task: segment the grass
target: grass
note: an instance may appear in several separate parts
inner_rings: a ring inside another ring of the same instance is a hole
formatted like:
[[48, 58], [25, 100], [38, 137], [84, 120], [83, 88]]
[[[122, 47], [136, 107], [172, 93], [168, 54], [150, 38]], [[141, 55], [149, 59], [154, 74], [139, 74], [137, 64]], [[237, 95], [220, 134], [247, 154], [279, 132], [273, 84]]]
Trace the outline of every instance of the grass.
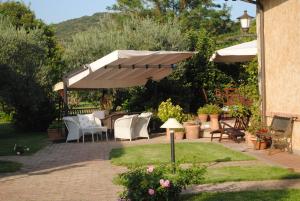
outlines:
[[248, 191], [238, 192], [216, 193], [203, 193], [195, 195], [188, 195], [184, 196], [179, 200], [186, 201], [300, 201], [300, 190], [270, 190], [266, 191]]
[[6, 161], [0, 161], [0, 173], [16, 172], [17, 171], [22, 167], [22, 164], [16, 162]]
[[208, 168], [207, 171], [204, 176], [204, 180], [203, 183], [219, 183], [231, 181], [251, 181], [279, 179], [293, 179], [300, 178], [300, 174], [290, 171], [290, 170], [278, 167], [270, 166], [264, 166], [258, 165], [260, 166], [236, 166], [216, 168]]
[[1, 122], [0, 125], [0, 156], [7, 155], [13, 155], [15, 154], [13, 150], [15, 144], [16, 144], [29, 147], [31, 149], [25, 154], [31, 154], [36, 152], [48, 144], [48, 138], [46, 133], [36, 133], [32, 132], [26, 133], [22, 132], [18, 132], [14, 129], [10, 123], [6, 122]]
[[[176, 157], [176, 163], [199, 163], [219, 161], [233, 161], [250, 160], [254, 160], [254, 158], [242, 153], [231, 150], [221, 145], [212, 143], [176, 143], [175, 147]], [[161, 164], [170, 162], [170, 144], [152, 144], [150, 145], [142, 145], [138, 146], [114, 149], [110, 152], [110, 158], [113, 164], [118, 165], [127, 166], [127, 167], [148, 165], [151, 164]]]

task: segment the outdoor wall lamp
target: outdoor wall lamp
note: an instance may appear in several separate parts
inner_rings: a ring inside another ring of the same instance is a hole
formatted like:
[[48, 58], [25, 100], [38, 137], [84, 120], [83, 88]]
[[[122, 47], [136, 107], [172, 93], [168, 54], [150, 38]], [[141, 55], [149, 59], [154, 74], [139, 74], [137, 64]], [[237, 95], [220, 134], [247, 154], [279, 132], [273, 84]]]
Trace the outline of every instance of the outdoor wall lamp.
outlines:
[[248, 31], [250, 27], [251, 21], [254, 17], [253, 17], [249, 15], [248, 16], [247, 10], [245, 10], [243, 15], [237, 18], [240, 21], [242, 30], [245, 32], [249, 32]]
[[163, 128], [170, 129], [170, 135], [171, 151], [171, 162], [173, 170], [173, 172], [174, 174], [176, 170], [175, 167], [175, 151], [174, 134], [174, 129], [180, 128], [184, 128], [182, 124], [181, 124], [174, 118], [170, 118], [160, 127]]

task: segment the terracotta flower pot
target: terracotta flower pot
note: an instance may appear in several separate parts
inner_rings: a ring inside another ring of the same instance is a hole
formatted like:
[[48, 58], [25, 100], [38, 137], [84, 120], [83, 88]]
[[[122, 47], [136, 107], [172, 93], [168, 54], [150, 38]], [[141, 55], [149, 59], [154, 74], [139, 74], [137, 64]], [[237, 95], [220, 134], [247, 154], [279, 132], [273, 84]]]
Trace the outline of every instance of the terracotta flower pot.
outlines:
[[183, 122], [183, 126], [185, 127], [191, 125], [195, 125], [195, 122], [193, 121], [189, 121], [187, 122]]
[[200, 130], [200, 126], [198, 125], [187, 125], [186, 127], [185, 125], [186, 135], [186, 139], [198, 139], [199, 137]]
[[175, 139], [178, 140], [182, 140], [184, 137], [184, 131], [178, 131], [176, 132], [175, 133]]
[[49, 140], [54, 141], [64, 139], [64, 134], [63, 129], [48, 129], [47, 131]]
[[210, 114], [210, 124], [211, 130], [218, 130], [219, 128], [219, 120], [218, 122], [219, 115], [217, 114]]
[[203, 123], [207, 121], [208, 115], [209, 114], [198, 114], [198, 117], [201, 123]]
[[257, 141], [257, 139], [252, 139], [253, 147], [253, 149], [257, 150], [261, 150], [266, 149], [267, 145], [268, 144], [264, 141]]
[[168, 128], [166, 128], [166, 137], [168, 141], [170, 138], [170, 129]]
[[256, 140], [256, 137], [251, 134], [252, 133], [246, 132], [245, 133], [245, 140], [248, 147], [249, 148], [253, 148], [253, 142], [251, 141]]

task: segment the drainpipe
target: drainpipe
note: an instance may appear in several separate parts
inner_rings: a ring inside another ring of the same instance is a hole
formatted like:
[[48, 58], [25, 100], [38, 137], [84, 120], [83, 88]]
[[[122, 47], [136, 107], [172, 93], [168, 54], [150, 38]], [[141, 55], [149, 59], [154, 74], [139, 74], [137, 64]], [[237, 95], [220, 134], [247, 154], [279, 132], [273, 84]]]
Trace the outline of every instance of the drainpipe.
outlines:
[[261, 99], [262, 103], [261, 104], [261, 108], [262, 122], [263, 126], [266, 126], [267, 122], [266, 121], [266, 80], [265, 61], [265, 48], [264, 29], [264, 8], [262, 2], [262, 0], [258, 0], [256, 1], [257, 9], [258, 13], [259, 11], [260, 17], [260, 27], [259, 31], [260, 39], [260, 61], [261, 67], [260, 71], [261, 75]]

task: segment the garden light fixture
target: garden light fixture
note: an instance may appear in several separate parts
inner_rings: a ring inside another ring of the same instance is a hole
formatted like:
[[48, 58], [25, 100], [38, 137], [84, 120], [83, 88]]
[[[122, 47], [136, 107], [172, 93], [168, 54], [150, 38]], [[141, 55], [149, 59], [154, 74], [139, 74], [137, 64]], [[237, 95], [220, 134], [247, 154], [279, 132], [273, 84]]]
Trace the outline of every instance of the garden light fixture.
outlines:
[[175, 151], [174, 134], [174, 129], [183, 128], [184, 128], [182, 124], [181, 124], [174, 118], [170, 118], [160, 127], [163, 128], [170, 129], [170, 135], [171, 151], [171, 161], [173, 168], [173, 173], [175, 173]]

